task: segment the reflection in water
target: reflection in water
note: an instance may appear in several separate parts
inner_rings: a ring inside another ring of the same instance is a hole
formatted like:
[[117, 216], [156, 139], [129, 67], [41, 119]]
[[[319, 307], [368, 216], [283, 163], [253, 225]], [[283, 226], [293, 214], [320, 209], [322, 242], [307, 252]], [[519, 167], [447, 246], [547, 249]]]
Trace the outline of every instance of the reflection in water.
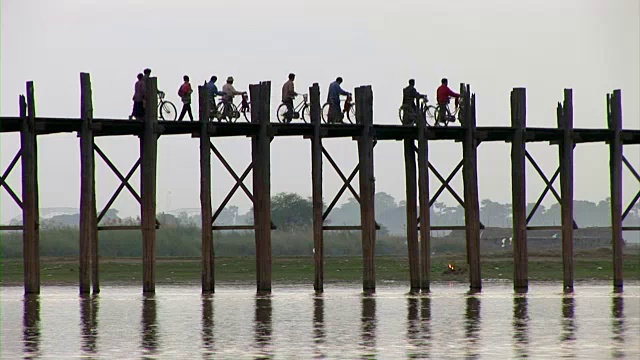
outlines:
[[527, 305], [528, 307], [526, 294], [514, 294], [513, 319], [513, 337], [515, 341], [514, 346], [517, 357], [521, 358], [524, 357], [528, 357], [528, 353], [527, 353], [529, 341], [528, 330], [528, 325], [529, 319]]
[[142, 342], [143, 354], [148, 355], [152, 355], [157, 354], [158, 346], [159, 346], [158, 339], [157, 314], [156, 307], [156, 301], [153, 295], [146, 295], [143, 297], [142, 308]]
[[202, 344], [204, 352], [203, 355], [211, 357], [215, 352], [214, 331], [213, 308], [213, 296], [209, 294], [202, 296], [202, 328], [201, 332]]
[[97, 354], [97, 344], [96, 346], [98, 335], [97, 329], [98, 323], [97, 319], [98, 307], [98, 299], [97, 295], [81, 295], [80, 300], [80, 317], [81, 339], [81, 349], [86, 354]]
[[261, 296], [256, 294], [255, 303], [255, 344], [257, 348], [262, 356], [270, 357], [273, 356], [271, 347], [272, 337], [272, 301], [270, 295]]
[[23, 320], [23, 338], [25, 359], [37, 358], [39, 355], [40, 331], [40, 308], [39, 295], [35, 294], [25, 294], [23, 302], [24, 309]]
[[481, 303], [479, 298], [470, 294], [466, 299], [465, 324], [465, 335], [467, 346], [466, 358], [475, 358], [479, 357], [479, 334], [481, 325], [480, 308]]
[[625, 358], [624, 347], [625, 340], [624, 335], [625, 330], [624, 311], [624, 299], [621, 294], [612, 294], [612, 328], [613, 352], [612, 354], [614, 358]]
[[575, 339], [576, 326], [575, 323], [575, 300], [573, 294], [564, 294], [562, 298], [562, 330], [561, 341], [566, 342], [573, 342]]
[[366, 294], [362, 296], [361, 332], [363, 334], [361, 335], [362, 339], [360, 343], [360, 347], [362, 350], [362, 357], [371, 357], [375, 356], [376, 348], [376, 300], [374, 296]]
[[324, 300], [321, 293], [314, 297], [313, 304], [314, 302], [313, 329], [314, 353], [314, 358], [325, 358], [326, 354], [323, 348], [326, 338], [324, 319]]

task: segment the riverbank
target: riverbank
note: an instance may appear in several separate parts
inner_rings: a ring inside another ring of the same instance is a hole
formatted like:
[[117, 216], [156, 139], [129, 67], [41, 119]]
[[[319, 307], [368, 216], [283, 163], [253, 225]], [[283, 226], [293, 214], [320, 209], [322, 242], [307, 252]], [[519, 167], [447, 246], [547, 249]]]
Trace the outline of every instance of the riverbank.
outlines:
[[[157, 259], [156, 270], [156, 283], [161, 284], [200, 284], [201, 260], [197, 258], [162, 257]], [[100, 258], [100, 284], [138, 284], [142, 282], [142, 264], [140, 258]], [[313, 257], [273, 257], [273, 283], [313, 283], [314, 273]], [[577, 252], [574, 261], [576, 281], [593, 280], [612, 280], [612, 257], [609, 251]], [[216, 283], [253, 283], [255, 279], [255, 257], [221, 257], [216, 259], [215, 268]], [[41, 261], [41, 282], [46, 285], [76, 285], [78, 281], [78, 258], [62, 257], [43, 257]], [[358, 257], [325, 257], [325, 283], [348, 282], [361, 282], [362, 259]], [[469, 280], [464, 254], [446, 255], [432, 256], [432, 281], [444, 281], [465, 282]], [[530, 254], [529, 261], [529, 277], [531, 281], [562, 281], [562, 260], [560, 254], [548, 253]], [[483, 279], [512, 280], [513, 269], [511, 253], [483, 255], [481, 262]], [[406, 257], [376, 257], [376, 273], [377, 281], [408, 281], [408, 262]], [[23, 280], [23, 268], [21, 259], [0, 259], [0, 285], [21, 285]], [[640, 258], [638, 254], [627, 254], [624, 263], [624, 277], [629, 280], [640, 280]], [[453, 272], [448, 270], [448, 264], [452, 264], [457, 270]]]

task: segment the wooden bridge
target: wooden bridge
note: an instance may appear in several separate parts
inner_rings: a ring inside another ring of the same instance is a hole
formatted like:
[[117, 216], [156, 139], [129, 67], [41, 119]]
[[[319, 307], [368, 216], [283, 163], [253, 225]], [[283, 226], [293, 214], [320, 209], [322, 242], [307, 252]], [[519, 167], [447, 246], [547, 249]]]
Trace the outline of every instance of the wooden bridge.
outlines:
[[[470, 288], [475, 291], [481, 290], [480, 251], [480, 222], [477, 173], [477, 154], [479, 143], [491, 141], [511, 142], [512, 182], [514, 290], [526, 291], [528, 287], [527, 251], [527, 230], [556, 229], [561, 230], [564, 289], [573, 289], [573, 233], [576, 226], [573, 220], [573, 155], [575, 144], [597, 142], [609, 144], [610, 153], [611, 207], [614, 288], [620, 290], [623, 285], [622, 230], [640, 230], [639, 227], [622, 227], [622, 221], [640, 197], [640, 190], [627, 207], [622, 202], [622, 171], [624, 163], [640, 183], [640, 176], [623, 154], [623, 145], [640, 144], [640, 130], [622, 130], [621, 94], [618, 89], [607, 95], [607, 129], [580, 129], [573, 126], [572, 90], [565, 88], [564, 97], [557, 107], [557, 128], [532, 128], [526, 126], [525, 88], [515, 88], [511, 93], [511, 127], [476, 127], [475, 97], [469, 86], [461, 85], [462, 102], [461, 127], [428, 127], [423, 120], [416, 125], [382, 125], [373, 123], [373, 94], [371, 86], [360, 86], [355, 90], [356, 124], [321, 124], [320, 90], [316, 83], [310, 88], [311, 124], [282, 124], [270, 122], [271, 83], [267, 81], [250, 86], [251, 123], [216, 123], [208, 121], [209, 105], [205, 87], [199, 86], [199, 122], [158, 121], [156, 111], [148, 111], [144, 121], [93, 118], [90, 74], [81, 73], [81, 119], [36, 117], [34, 83], [26, 82], [26, 96], [20, 96], [20, 117], [0, 117], [0, 132], [21, 132], [21, 147], [3, 172], [0, 183], [23, 211], [23, 226], [0, 226], [0, 230], [22, 230], [24, 247], [24, 285], [26, 293], [38, 293], [40, 289], [37, 135], [71, 132], [79, 133], [81, 166], [79, 283], [80, 293], [99, 292], [98, 231], [136, 229], [142, 230], [143, 264], [143, 293], [155, 293], [156, 230], [160, 225], [156, 219], [157, 137], [189, 133], [200, 142], [202, 238], [202, 292], [214, 292], [214, 265], [213, 230], [250, 229], [255, 230], [257, 288], [258, 292], [271, 291], [271, 245], [270, 182], [270, 141], [277, 136], [300, 136], [310, 139], [311, 146], [314, 256], [315, 260], [314, 290], [323, 291], [323, 230], [361, 230], [363, 261], [363, 290], [375, 291], [374, 252], [377, 226], [374, 216], [375, 177], [373, 149], [378, 140], [400, 140], [404, 142], [406, 182], [407, 236], [410, 286], [412, 291], [428, 291], [430, 286], [430, 230], [465, 229]], [[94, 142], [95, 136], [115, 136], [136, 134], [140, 139], [140, 158], [124, 176]], [[141, 205], [141, 224], [132, 226], [98, 226], [100, 220], [124, 188], [131, 192]], [[253, 202], [254, 226], [213, 226], [213, 222], [235, 192], [241, 188]], [[251, 136], [252, 162], [239, 176], [217, 149], [212, 137]], [[431, 226], [429, 208], [446, 189], [465, 209], [465, 226]], [[464, 157], [445, 179], [429, 161], [429, 141], [454, 140], [461, 143]], [[322, 143], [322, 138], [351, 137], [358, 143], [359, 164], [346, 177]], [[361, 205], [361, 226], [328, 226], [323, 222], [342, 194], [348, 190]], [[95, 153], [119, 176], [121, 184], [101, 211], [97, 212], [95, 192]], [[236, 180], [235, 185], [214, 214], [211, 202], [211, 155], [212, 151]], [[559, 166], [551, 178], [547, 177], [526, 149], [528, 142], [548, 142], [559, 147]], [[536, 210], [549, 191], [561, 204], [561, 226], [536, 227], [527, 225]], [[532, 210], [527, 215], [525, 170], [526, 160], [532, 164], [547, 185]], [[326, 210], [323, 209], [322, 166], [324, 155], [344, 183]], [[5, 181], [19, 160], [22, 165], [22, 193], [19, 197]], [[147, 79], [148, 109], [157, 109], [157, 81], [154, 77]], [[461, 198], [448, 183], [461, 169], [465, 191]], [[141, 174], [140, 194], [128, 183], [138, 166]], [[429, 172], [441, 182], [440, 189], [430, 196]], [[242, 183], [251, 171], [253, 178], [253, 192]], [[350, 185], [357, 174], [359, 179], [359, 193]], [[560, 192], [552, 185], [560, 177]]]

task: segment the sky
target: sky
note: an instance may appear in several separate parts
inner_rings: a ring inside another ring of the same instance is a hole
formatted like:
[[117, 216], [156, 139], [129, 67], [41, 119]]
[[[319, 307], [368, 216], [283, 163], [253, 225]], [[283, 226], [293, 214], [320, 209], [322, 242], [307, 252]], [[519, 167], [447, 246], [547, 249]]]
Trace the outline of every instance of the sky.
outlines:
[[[434, 1], [356, 1], [246, 0], [241, 2], [195, 1], [2, 0], [0, 19], [0, 116], [17, 116], [18, 95], [25, 92], [25, 81], [34, 80], [38, 116], [76, 118], [80, 113], [79, 72], [91, 73], [95, 118], [126, 118], [130, 113], [135, 75], [148, 66], [171, 101], [178, 104], [177, 89], [186, 73], [194, 86], [215, 74], [222, 80], [232, 74], [237, 89], [246, 90], [250, 84], [269, 79], [272, 83], [272, 108], [278, 106], [280, 89], [290, 71], [296, 73], [296, 90], [305, 93], [314, 81], [320, 84], [323, 101], [329, 83], [338, 76], [344, 77], [343, 87], [349, 90], [361, 85], [372, 85], [374, 94], [374, 123], [399, 124], [397, 112], [408, 78], [415, 78], [417, 89], [433, 98], [441, 77], [447, 77], [455, 90], [463, 81], [477, 94], [477, 126], [508, 126], [510, 122], [509, 95], [513, 87], [527, 87], [527, 124], [533, 127], [556, 127], [556, 103], [562, 100], [564, 87], [574, 90], [574, 126], [581, 128], [606, 128], [606, 94], [617, 88], [623, 92], [623, 128], [640, 129], [640, 6], [638, 0]], [[189, 136], [166, 136], [159, 139], [157, 194], [158, 212], [199, 207], [199, 142]], [[40, 207], [79, 207], [79, 141], [75, 134], [38, 136]], [[276, 138], [271, 145], [271, 194], [286, 191], [311, 196], [310, 141], [299, 138]], [[579, 144], [575, 151], [575, 199], [599, 201], [609, 196], [608, 147], [603, 144]], [[482, 143], [478, 151], [479, 195], [500, 202], [511, 202], [509, 143]], [[398, 200], [406, 198], [402, 142], [385, 140], [375, 147], [376, 191], [388, 192]], [[96, 142], [124, 174], [139, 157], [138, 138], [131, 136], [97, 138]], [[244, 137], [213, 140], [239, 174], [250, 162], [250, 140]], [[443, 141], [430, 143], [430, 159], [445, 177], [461, 158], [461, 143]], [[350, 139], [328, 139], [323, 142], [347, 175], [357, 162], [357, 145]], [[103, 208], [120, 181], [97, 157], [97, 208]], [[218, 161], [212, 158], [212, 194], [215, 209], [235, 182]], [[550, 178], [558, 164], [557, 147], [543, 142], [526, 146]], [[4, 170], [19, 148], [19, 134], [1, 134], [0, 139], [0, 170]], [[343, 183], [325, 159], [324, 166], [324, 197], [328, 203]], [[545, 185], [531, 166], [527, 165], [527, 202], [535, 202]], [[4, 190], [0, 190], [0, 222], [6, 223], [21, 212]], [[139, 208], [133, 197], [124, 191], [113, 206], [125, 216], [138, 216]], [[625, 204], [638, 192], [640, 184], [625, 169], [623, 185]], [[625, 156], [640, 169], [640, 146], [625, 146]], [[240, 192], [230, 202], [246, 212], [251, 202]], [[20, 194], [20, 166], [7, 178], [13, 189]], [[462, 194], [461, 173], [453, 180], [453, 186]], [[449, 205], [456, 205], [452, 196], [444, 195], [439, 199]], [[136, 172], [131, 184], [138, 189], [140, 175]], [[432, 194], [440, 184], [431, 176]], [[556, 202], [550, 195], [543, 204], [548, 206]], [[251, 175], [245, 183], [251, 187]]]

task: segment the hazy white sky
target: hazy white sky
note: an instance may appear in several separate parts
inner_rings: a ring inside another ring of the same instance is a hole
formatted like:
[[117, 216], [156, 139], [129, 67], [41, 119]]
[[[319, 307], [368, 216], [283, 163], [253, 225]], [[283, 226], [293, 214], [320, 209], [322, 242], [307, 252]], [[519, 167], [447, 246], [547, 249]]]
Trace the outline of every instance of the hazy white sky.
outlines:
[[[565, 87], [574, 89], [574, 122], [576, 127], [606, 127], [605, 94], [617, 87], [623, 91], [624, 128], [640, 128], [640, 8], [638, 0], [468, 1], [333, 1], [189, 1], [5, 0], [1, 1], [0, 115], [16, 115], [18, 94], [24, 93], [25, 81], [35, 80], [37, 112], [41, 116], [79, 117], [79, 71], [92, 73], [94, 117], [126, 117], [130, 112], [135, 74], [150, 66], [172, 101], [179, 103], [176, 93], [183, 74], [189, 74], [195, 86], [216, 73], [220, 79], [233, 75], [240, 90], [262, 80], [272, 80], [272, 107], [278, 106], [280, 88], [289, 72], [295, 72], [298, 92], [318, 81], [324, 99], [329, 82], [342, 75], [346, 89], [367, 84], [374, 86], [374, 122], [396, 124], [401, 90], [412, 76], [418, 89], [434, 98], [439, 79], [447, 76], [452, 84], [469, 83], [477, 96], [478, 125], [509, 125], [509, 93], [512, 87], [527, 87], [528, 125], [555, 127], [555, 109]], [[199, 207], [198, 141], [187, 136], [169, 136], [160, 138], [158, 161], [158, 211]], [[79, 206], [79, 143], [75, 134], [39, 136], [40, 207]], [[279, 138], [272, 143], [272, 193], [287, 191], [310, 195], [310, 145], [307, 139]], [[597, 201], [609, 196], [608, 149], [604, 144], [577, 146], [575, 153], [575, 198]], [[479, 147], [480, 197], [510, 202], [510, 175], [509, 144], [488, 142]], [[380, 142], [375, 149], [376, 190], [390, 193], [399, 200], [404, 199], [404, 168], [401, 142]], [[97, 142], [125, 174], [138, 157], [139, 147], [136, 137], [99, 138]], [[461, 158], [461, 145], [453, 142], [431, 142], [431, 160], [446, 176]], [[249, 138], [214, 140], [240, 174], [251, 157]], [[325, 145], [347, 174], [357, 162], [356, 144], [350, 140], [325, 140]], [[97, 158], [98, 208], [102, 207], [120, 182]], [[550, 177], [557, 165], [557, 147], [535, 143], [527, 147]], [[218, 162], [213, 161], [213, 206], [221, 201], [234, 182]], [[0, 135], [0, 167], [3, 171], [19, 147], [18, 134]], [[325, 198], [329, 202], [342, 183], [325, 160]], [[528, 202], [534, 202], [544, 185], [532, 168], [528, 167]], [[113, 206], [128, 216], [139, 212], [135, 199], [124, 192]], [[3, 189], [0, 193], [2, 223], [20, 212]], [[624, 195], [628, 202], [640, 186], [625, 169]], [[640, 164], [640, 147], [625, 147], [625, 155], [636, 165]], [[245, 211], [251, 204], [240, 191], [231, 201]], [[8, 180], [16, 192], [20, 192], [19, 166]], [[452, 205], [456, 202], [447, 194], [440, 199]], [[461, 174], [453, 183], [462, 192]], [[438, 188], [437, 178], [431, 179], [432, 192]], [[138, 187], [139, 175], [134, 176], [133, 185]]]

